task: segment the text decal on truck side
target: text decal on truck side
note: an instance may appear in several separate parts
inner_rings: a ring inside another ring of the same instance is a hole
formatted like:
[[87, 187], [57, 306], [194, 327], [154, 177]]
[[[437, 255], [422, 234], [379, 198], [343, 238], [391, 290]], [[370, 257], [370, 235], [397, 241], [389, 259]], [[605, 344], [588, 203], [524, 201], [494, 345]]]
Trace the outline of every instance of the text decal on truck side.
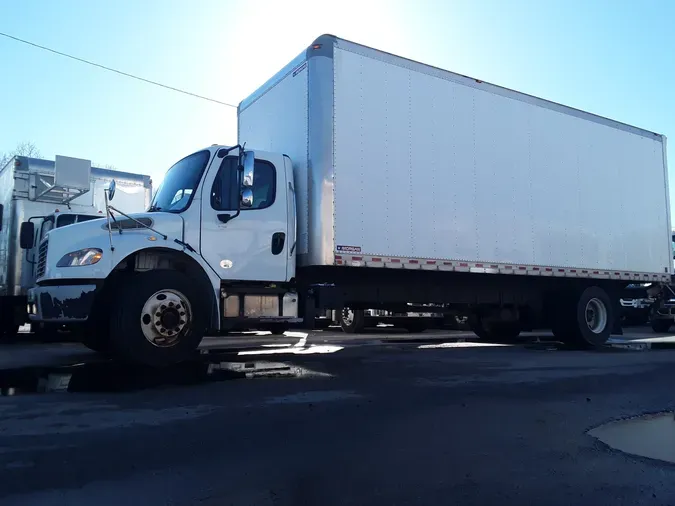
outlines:
[[337, 251], [339, 252], [352, 253], [361, 253], [361, 247], [356, 246], [338, 245], [337, 246]]

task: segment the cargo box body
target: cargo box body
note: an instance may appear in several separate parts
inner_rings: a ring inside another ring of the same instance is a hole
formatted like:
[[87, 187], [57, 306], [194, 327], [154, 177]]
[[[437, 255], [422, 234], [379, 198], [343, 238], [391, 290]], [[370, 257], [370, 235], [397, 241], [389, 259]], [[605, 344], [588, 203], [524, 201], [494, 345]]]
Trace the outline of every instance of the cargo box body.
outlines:
[[5, 166], [0, 169], [0, 297], [25, 295], [26, 291], [35, 284], [33, 268], [36, 256], [34, 251], [21, 250], [19, 243], [20, 225], [31, 218], [36, 225], [36, 245], [41, 239], [44, 231], [40, 217], [57, 214], [68, 215], [100, 213], [101, 219], [105, 216], [104, 191], [114, 178], [117, 186], [116, 203], [121, 210], [128, 212], [140, 212], [148, 208], [152, 195], [152, 182], [150, 176], [102, 168], [92, 167], [88, 184], [88, 191], [67, 204], [58, 203], [47, 195], [38, 197], [49, 186], [53, 185], [55, 180], [55, 161], [21, 156], [17, 156], [9, 160]]
[[661, 135], [325, 35], [238, 106], [239, 139], [247, 148], [285, 153], [293, 162], [297, 197], [299, 266], [341, 265], [487, 273], [661, 281], [668, 280], [673, 270], [665, 140]]

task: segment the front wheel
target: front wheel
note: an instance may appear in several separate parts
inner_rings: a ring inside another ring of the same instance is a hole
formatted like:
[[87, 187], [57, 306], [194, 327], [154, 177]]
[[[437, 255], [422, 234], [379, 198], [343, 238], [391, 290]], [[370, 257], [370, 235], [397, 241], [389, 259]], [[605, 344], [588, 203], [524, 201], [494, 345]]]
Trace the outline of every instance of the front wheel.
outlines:
[[116, 355], [131, 362], [152, 366], [165, 366], [183, 361], [191, 356], [200, 343], [207, 327], [207, 310], [206, 296], [200, 293], [198, 287], [180, 272], [165, 270], [155, 270], [132, 275], [117, 292], [110, 317], [110, 349]]

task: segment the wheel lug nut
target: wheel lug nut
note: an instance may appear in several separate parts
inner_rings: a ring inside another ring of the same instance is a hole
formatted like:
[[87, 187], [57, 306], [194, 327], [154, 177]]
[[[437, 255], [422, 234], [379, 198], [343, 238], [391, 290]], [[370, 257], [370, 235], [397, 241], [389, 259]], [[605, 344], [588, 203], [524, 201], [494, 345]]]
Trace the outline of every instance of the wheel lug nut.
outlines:
[[163, 304], [161, 306], [162, 311], [163, 310], [165, 310], [167, 306]]
[[169, 307], [173, 307], [174, 305], [174, 303], [173, 302], [169, 302]]

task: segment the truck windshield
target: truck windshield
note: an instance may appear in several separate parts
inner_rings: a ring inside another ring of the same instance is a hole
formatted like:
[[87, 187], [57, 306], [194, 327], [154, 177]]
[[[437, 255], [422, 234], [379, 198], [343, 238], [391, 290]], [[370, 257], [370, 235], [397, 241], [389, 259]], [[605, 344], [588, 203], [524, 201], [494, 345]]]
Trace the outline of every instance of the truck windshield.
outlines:
[[163, 211], [175, 213], [179, 213], [188, 208], [192, 200], [192, 196], [210, 159], [210, 153], [207, 149], [193, 154], [179, 161], [168, 170], [163, 181], [154, 197], [151, 205], [149, 211]]

